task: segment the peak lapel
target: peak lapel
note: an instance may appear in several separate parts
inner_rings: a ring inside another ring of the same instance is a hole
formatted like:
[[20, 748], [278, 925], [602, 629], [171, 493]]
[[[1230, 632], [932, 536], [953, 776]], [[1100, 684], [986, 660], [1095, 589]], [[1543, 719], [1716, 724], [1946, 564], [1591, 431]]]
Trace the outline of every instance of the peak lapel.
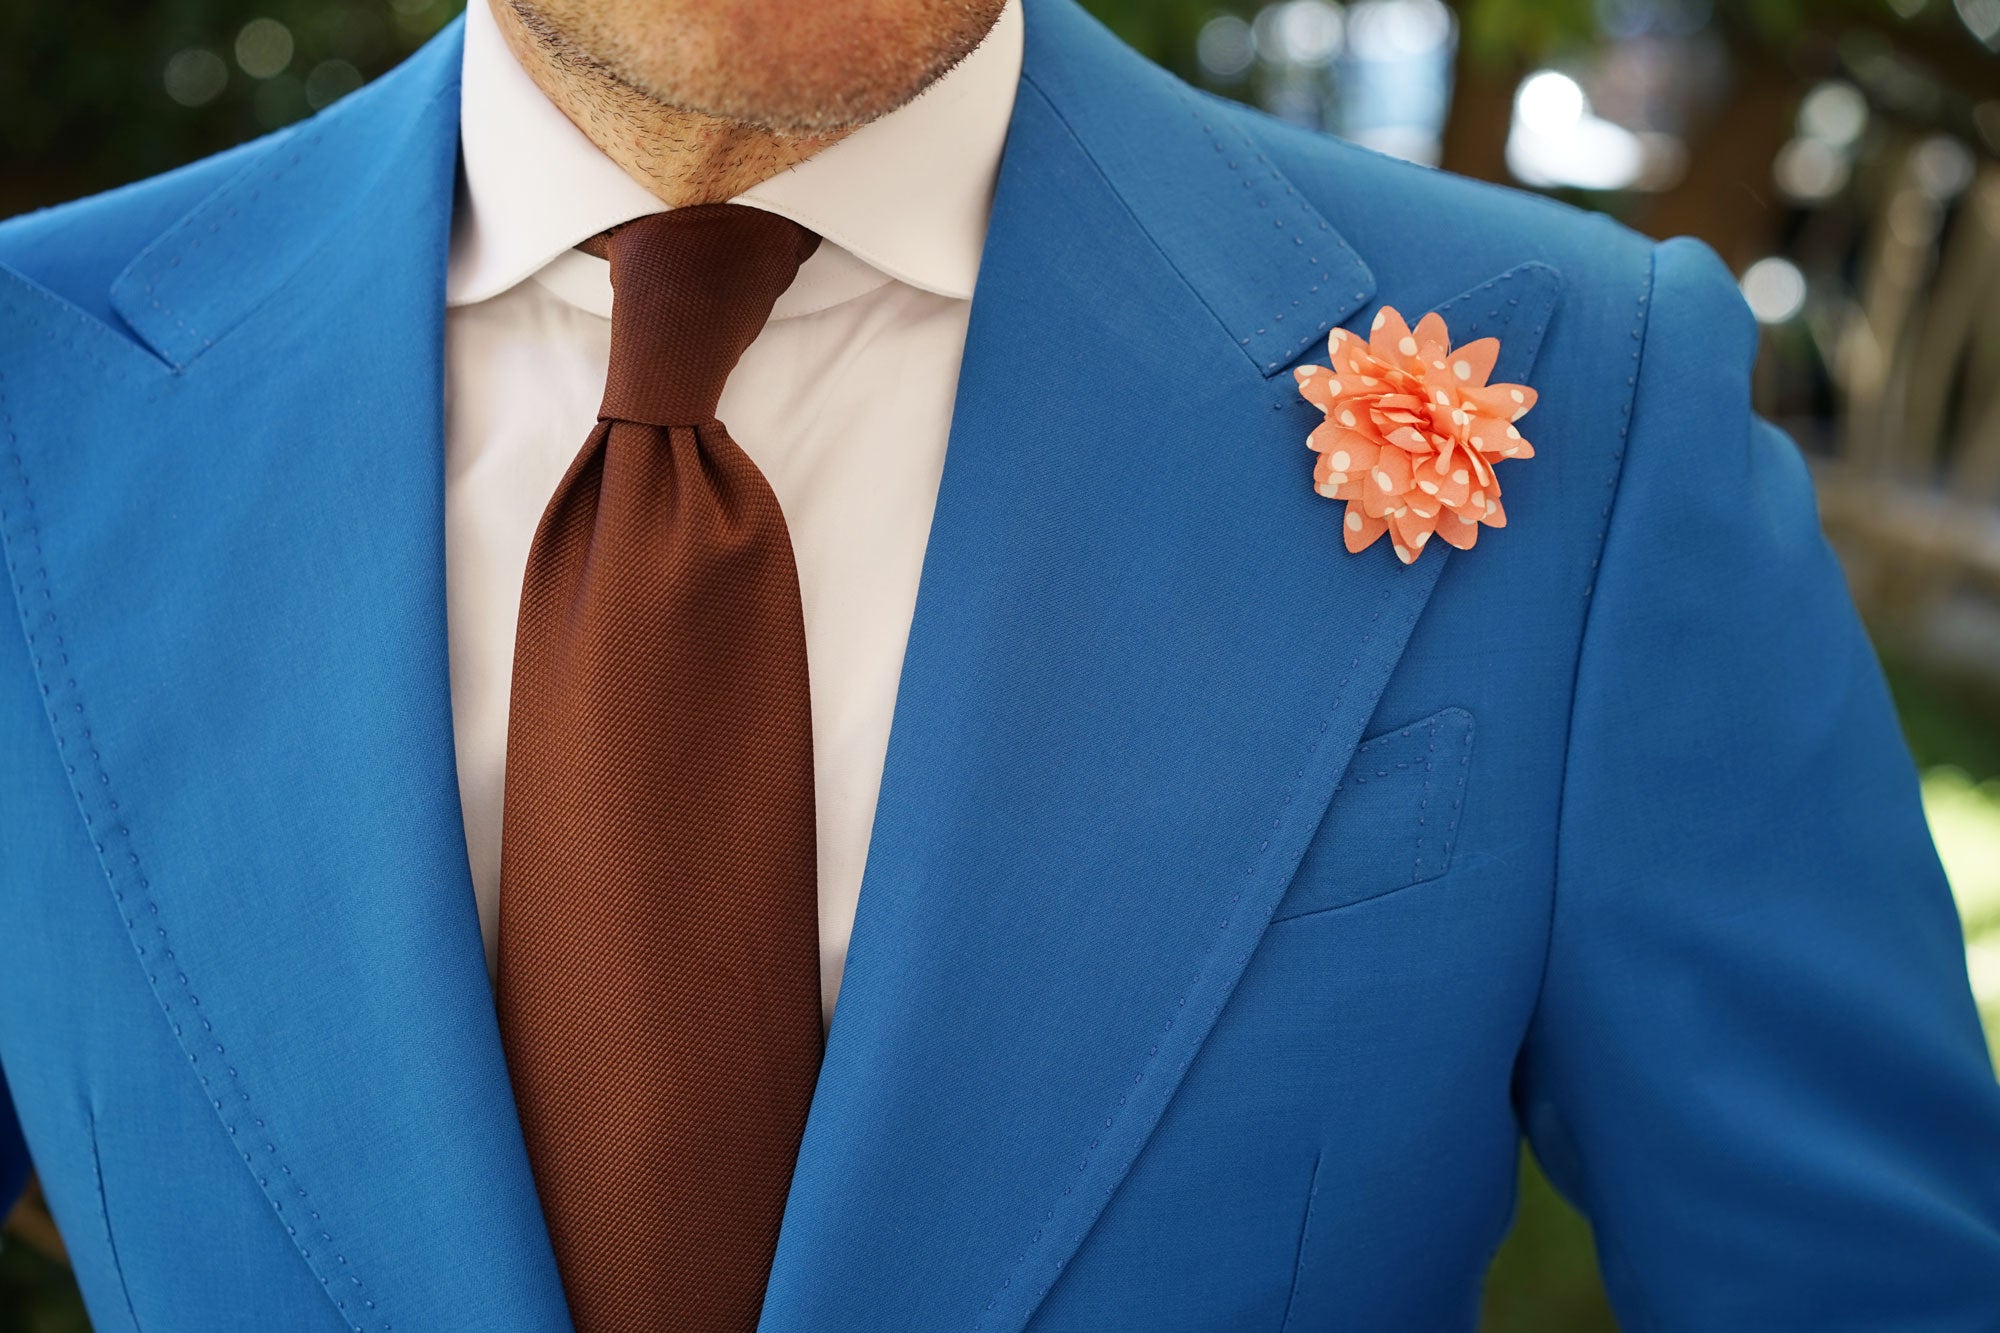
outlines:
[[[1356, 557], [1343, 552], [1340, 509], [1311, 491], [1310, 416], [1286, 369], [1374, 295], [1369, 269], [1231, 124], [1117, 44], [1065, 0], [1030, 0], [1027, 63], [992, 219], [843, 988], [785, 1222], [762, 1329], [1022, 1327], [1059, 1275], [1148, 1137], [1257, 945], [1445, 562], [1441, 549], [1406, 569], [1380, 544]], [[1480, 310], [1484, 332], [1506, 333], [1520, 321], [1519, 286]], [[1510, 344], [1504, 369], [1525, 373], [1529, 349]]]
[[133, 262], [112, 297], [145, 350], [14, 276], [0, 283], [9, 366], [36, 366], [36, 384], [9, 387], [21, 467], [9, 470], [9, 557], [40, 582], [23, 600], [54, 724], [142, 966], [198, 1080], [303, 1258], [353, 1328], [569, 1328], [519, 1135], [494, 1021], [463, 847], [449, 714], [442, 564], [441, 354], [444, 258], [454, 179], [459, 51], [455, 27], [387, 79], [247, 155], [241, 174]]

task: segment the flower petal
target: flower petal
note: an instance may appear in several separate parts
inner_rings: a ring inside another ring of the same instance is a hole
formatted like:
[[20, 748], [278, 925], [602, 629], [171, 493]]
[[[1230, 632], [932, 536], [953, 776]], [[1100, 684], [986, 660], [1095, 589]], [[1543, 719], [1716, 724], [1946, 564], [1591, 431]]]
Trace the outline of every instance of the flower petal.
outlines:
[[1412, 479], [1412, 464], [1409, 455], [1401, 449], [1393, 447], [1384, 447], [1379, 452], [1370, 469], [1369, 474], [1377, 489], [1386, 495], [1399, 496], [1410, 487]]
[[1450, 510], [1439, 516], [1436, 530], [1440, 538], [1455, 548], [1462, 550], [1470, 549], [1476, 541], [1479, 525]]
[[1336, 366], [1347, 365], [1356, 354], [1366, 355], [1368, 348], [1367, 341], [1346, 328], [1336, 327], [1330, 332], [1328, 341], [1329, 361]]
[[1294, 373], [1302, 398], [1323, 411], [1330, 411], [1341, 396], [1343, 385], [1329, 368], [1315, 365], [1306, 365], [1296, 369]]
[[1415, 363], [1418, 345], [1403, 317], [1391, 306], [1384, 306], [1377, 314], [1372, 326], [1369, 341], [1370, 350], [1377, 359], [1391, 366], [1407, 366]]
[[1473, 484], [1490, 490], [1497, 494], [1498, 490], [1497, 480], [1485, 456], [1475, 450], [1467, 450], [1462, 456], [1463, 461], [1469, 463]]
[[1433, 367], [1437, 361], [1445, 359], [1449, 350], [1449, 333], [1443, 317], [1433, 310], [1422, 317], [1413, 332], [1418, 348], [1417, 353], [1425, 367]]
[[1344, 472], [1361, 472], [1369, 470], [1377, 459], [1381, 446], [1366, 435], [1330, 421], [1316, 428], [1308, 438], [1309, 445], [1328, 459], [1333, 470]]
[[1297, 373], [1302, 394], [1328, 416], [1306, 441], [1315, 452], [1314, 485], [1318, 494], [1345, 502], [1343, 532], [1348, 551], [1359, 552], [1387, 532], [1397, 559], [1413, 564], [1433, 535], [1460, 549], [1470, 549], [1481, 526], [1506, 526], [1494, 463], [1535, 454], [1515, 423], [1535, 405], [1537, 393], [1527, 385], [1489, 383], [1500, 353], [1499, 339], [1486, 337], [1452, 349], [1447, 321], [1435, 312], [1426, 313], [1413, 330], [1393, 305], [1378, 310], [1366, 339], [1344, 328], [1328, 334], [1329, 367], [1302, 367]]
[[1471, 428], [1470, 443], [1491, 461], [1533, 457], [1535, 451], [1515, 426], [1501, 419], [1481, 416], [1475, 419]]
[[1455, 382], [1472, 387], [1484, 387], [1497, 361], [1500, 345], [1497, 338], [1489, 337], [1474, 341], [1454, 350], [1448, 359], [1450, 372]]
[[1398, 557], [1405, 563], [1411, 563], [1432, 535], [1435, 516], [1427, 517], [1408, 509], [1389, 519], [1389, 532]]
[[1347, 506], [1343, 526], [1346, 549], [1351, 553], [1358, 553], [1383, 535], [1387, 530], [1387, 524], [1383, 519], [1368, 515], [1360, 504], [1350, 501]]
[[1464, 505], [1473, 485], [1471, 466], [1474, 457], [1468, 453], [1461, 453], [1455, 460], [1442, 466], [1425, 466], [1418, 471], [1415, 482], [1419, 490], [1437, 497], [1442, 504], [1454, 508]]
[[1402, 425], [1388, 431], [1387, 436], [1389, 443], [1410, 453], [1429, 453], [1433, 448], [1430, 435], [1414, 425]]
[[1465, 399], [1480, 412], [1510, 422], [1517, 420], [1534, 407], [1538, 397], [1534, 389], [1525, 385], [1501, 383], [1475, 389], [1467, 389]]

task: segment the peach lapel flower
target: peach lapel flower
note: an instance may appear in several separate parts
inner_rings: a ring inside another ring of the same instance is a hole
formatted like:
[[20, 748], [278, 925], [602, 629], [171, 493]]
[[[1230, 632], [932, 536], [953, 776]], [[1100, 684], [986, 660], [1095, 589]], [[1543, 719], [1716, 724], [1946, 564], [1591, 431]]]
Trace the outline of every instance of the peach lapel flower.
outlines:
[[1375, 320], [1368, 340], [1336, 327], [1328, 343], [1332, 366], [1303, 365], [1295, 373], [1302, 396], [1326, 414], [1326, 421], [1312, 432], [1307, 445], [1318, 453], [1313, 482], [1320, 496], [1346, 501], [1344, 525], [1346, 550], [1359, 552], [1387, 532], [1399, 560], [1412, 564], [1434, 533], [1459, 550], [1473, 546], [1481, 526], [1505, 526], [1494, 462], [1534, 456], [1515, 424], [1536, 402], [1536, 390], [1520, 384], [1487, 384], [1499, 354], [1499, 341], [1489, 336], [1452, 350], [1445, 320], [1435, 312], [1425, 315], [1413, 331], [1393, 308], [1384, 307]]

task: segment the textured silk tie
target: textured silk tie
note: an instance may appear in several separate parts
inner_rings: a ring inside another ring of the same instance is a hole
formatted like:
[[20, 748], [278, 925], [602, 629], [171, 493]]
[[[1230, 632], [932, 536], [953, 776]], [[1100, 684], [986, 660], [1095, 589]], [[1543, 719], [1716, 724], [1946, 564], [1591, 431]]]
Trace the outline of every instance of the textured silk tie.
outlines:
[[598, 424], [559, 484], [533, 536], [521, 601], [507, 741], [500, 901], [498, 1003], [505, 1052], [537, 1187], [577, 1333], [754, 1330], [822, 1051], [817, 935], [814, 794], [807, 662], [799, 588], [786, 524], [771, 487], [715, 416], [724, 382], [820, 238], [789, 220], [742, 204], [675, 208], [616, 228], [605, 241], [614, 289], [610, 367]]

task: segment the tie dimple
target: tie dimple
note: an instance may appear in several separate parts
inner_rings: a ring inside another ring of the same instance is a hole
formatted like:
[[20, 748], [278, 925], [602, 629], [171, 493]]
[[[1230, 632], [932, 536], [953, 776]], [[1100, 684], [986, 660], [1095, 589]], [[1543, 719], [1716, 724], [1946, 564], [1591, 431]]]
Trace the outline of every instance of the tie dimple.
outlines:
[[600, 417], [666, 426], [699, 424], [713, 419], [726, 378], [767, 321], [771, 308], [820, 240], [816, 234], [780, 216], [741, 205], [710, 205], [642, 217], [613, 230], [606, 243], [614, 290], [612, 356]]

